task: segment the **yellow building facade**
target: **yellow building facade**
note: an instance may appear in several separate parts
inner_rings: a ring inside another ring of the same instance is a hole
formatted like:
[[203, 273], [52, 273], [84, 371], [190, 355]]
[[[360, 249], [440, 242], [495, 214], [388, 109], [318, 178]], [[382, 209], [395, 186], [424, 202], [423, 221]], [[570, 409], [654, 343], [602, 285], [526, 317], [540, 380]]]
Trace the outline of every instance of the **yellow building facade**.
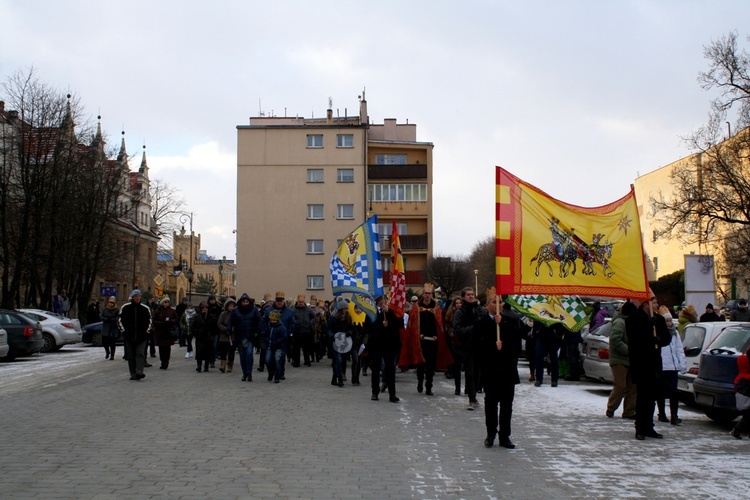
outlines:
[[343, 238], [374, 213], [378, 216], [385, 284], [389, 278], [391, 225], [395, 219], [399, 229], [407, 273], [407, 283], [423, 284], [425, 263], [432, 254], [432, 144], [416, 141], [416, 124], [400, 124], [394, 119], [387, 119], [381, 124], [369, 124], [366, 99], [361, 95], [359, 116], [334, 117], [330, 108], [325, 118], [252, 117], [248, 125], [238, 125], [237, 166], [237, 291], [260, 300], [264, 294], [282, 290], [289, 298], [301, 294], [328, 298], [332, 296], [329, 269], [330, 259]]

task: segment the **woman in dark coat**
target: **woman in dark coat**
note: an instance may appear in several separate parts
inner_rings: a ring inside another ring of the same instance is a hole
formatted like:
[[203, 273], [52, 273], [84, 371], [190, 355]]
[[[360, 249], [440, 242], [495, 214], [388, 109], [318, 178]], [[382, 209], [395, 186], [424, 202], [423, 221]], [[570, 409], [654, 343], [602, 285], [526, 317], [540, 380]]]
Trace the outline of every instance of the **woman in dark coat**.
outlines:
[[169, 297], [161, 299], [160, 306], [154, 311], [152, 319], [155, 329], [156, 344], [159, 348], [160, 368], [166, 370], [168, 367], [171, 355], [171, 347], [178, 335], [178, 327], [179, 319], [175, 309], [170, 306]]
[[192, 328], [196, 344], [195, 351], [195, 357], [197, 365], [196, 371], [201, 372], [201, 364], [203, 364], [203, 371], [208, 372], [210, 362], [214, 360], [213, 349], [213, 339], [218, 330], [216, 317], [209, 313], [209, 307], [207, 302], [201, 302], [198, 311], [193, 319]]
[[101, 338], [102, 345], [105, 350], [105, 359], [113, 360], [115, 353], [115, 346], [116, 340], [120, 337], [120, 333], [117, 322], [119, 311], [114, 297], [109, 297], [104, 308], [99, 316], [102, 321]]

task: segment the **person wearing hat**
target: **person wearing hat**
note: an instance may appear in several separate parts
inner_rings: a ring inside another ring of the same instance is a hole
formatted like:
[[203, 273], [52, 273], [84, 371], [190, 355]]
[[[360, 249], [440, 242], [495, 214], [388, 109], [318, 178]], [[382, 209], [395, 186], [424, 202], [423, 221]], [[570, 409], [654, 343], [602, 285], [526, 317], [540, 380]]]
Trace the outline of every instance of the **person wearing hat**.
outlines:
[[99, 317], [102, 322], [101, 336], [102, 340], [102, 345], [105, 350], [105, 359], [114, 360], [116, 345], [116, 341], [120, 335], [117, 322], [119, 311], [117, 306], [115, 297], [108, 297], [104, 309], [100, 312]]
[[397, 316], [395, 312], [388, 307], [388, 299], [384, 296], [377, 296], [375, 300], [377, 308], [376, 320], [372, 321], [369, 317], [365, 317], [364, 330], [367, 341], [366, 347], [369, 352], [371, 373], [371, 400], [378, 401], [381, 390], [381, 365], [383, 369], [382, 379], [389, 393], [389, 401], [393, 403], [399, 403], [401, 399], [396, 396], [395, 379], [396, 362], [400, 344], [400, 332], [404, 325], [404, 319]]
[[261, 319], [260, 313], [247, 293], [243, 293], [240, 298], [237, 306], [232, 311], [227, 324], [227, 332], [233, 343], [232, 351], [236, 348], [239, 353], [240, 361], [243, 374], [242, 381], [252, 382], [253, 356], [254, 345], [259, 344], [256, 340]]
[[197, 364], [196, 371], [200, 373], [203, 364], [203, 372], [208, 372], [210, 364], [214, 360], [213, 345], [213, 337], [218, 334], [217, 319], [213, 315], [209, 313], [209, 304], [206, 302], [201, 302], [192, 324], [191, 329], [196, 342], [195, 347], [195, 359]]
[[313, 356], [314, 334], [314, 329], [316, 322], [316, 315], [310, 306], [308, 306], [305, 300], [305, 295], [299, 294], [297, 298], [296, 302], [293, 308], [291, 309], [295, 319], [296, 329], [294, 333], [292, 345], [292, 367], [300, 367], [300, 351], [302, 351], [305, 366], [311, 366], [311, 360]]
[[[214, 317], [217, 322], [219, 317], [223, 311], [223, 307], [218, 303], [215, 295], [209, 295], [208, 300], [209, 313]], [[215, 360], [218, 359], [218, 348], [219, 336], [217, 332], [213, 339], [213, 351], [214, 359], [210, 361], [210, 368], [215, 368]]]
[[167, 370], [171, 355], [171, 346], [173, 345], [178, 333], [178, 327], [179, 319], [175, 309], [171, 307], [169, 297], [166, 296], [160, 300], [159, 306], [153, 313], [153, 321], [155, 333], [155, 342], [159, 349], [160, 369]]
[[179, 324], [184, 337], [187, 348], [185, 359], [189, 359], [194, 355], [193, 352], [192, 342], [193, 336], [193, 324], [196, 314], [193, 304], [189, 302], [186, 306], [184, 313], [180, 317]]
[[121, 307], [117, 324], [124, 337], [126, 354], [130, 373], [130, 380], [140, 380], [146, 377], [143, 371], [146, 360], [146, 346], [148, 338], [148, 333], [151, 327], [151, 311], [147, 306], [141, 303], [141, 290], [135, 289], [130, 293], [130, 301]]
[[738, 306], [736, 309], [732, 311], [730, 318], [731, 321], [739, 321], [746, 322], [750, 321], [750, 310], [746, 299], [742, 298], [743, 299], [739, 299]]
[[[664, 318], [671, 337], [670, 343], [661, 348], [662, 374], [660, 380], [663, 386], [662, 391], [657, 397], [658, 417], [659, 422], [669, 422], [673, 425], [678, 425], [682, 422], [678, 415], [679, 402], [677, 386], [678, 382], [678, 373], [686, 374], [687, 364], [680, 335], [674, 325], [672, 316], [667, 307], [662, 305], [657, 312]], [[665, 399], [669, 399], [670, 417], [666, 417], [665, 404]]]
[[[295, 329], [296, 325], [296, 321], [291, 309], [286, 306], [286, 299], [284, 291], [277, 291], [275, 295], [275, 299], [271, 306], [267, 308], [260, 326], [261, 359], [265, 359], [266, 365], [268, 362], [268, 353], [270, 329], [269, 325], [270, 323], [269, 316], [272, 311], [277, 311], [280, 317], [279, 320], [285, 327], [287, 334], [287, 339], [291, 336]], [[284, 380], [284, 372], [279, 374], [280, 380]], [[257, 371], [263, 371], [262, 364]], [[269, 366], [269, 370], [273, 370], [273, 367]]]
[[[426, 395], [431, 396], [439, 346], [439, 332], [443, 331], [442, 318], [442, 311], [434, 298], [434, 284], [426, 283], [423, 288], [422, 299], [414, 304], [407, 325], [407, 343], [403, 346], [399, 360], [399, 367], [415, 364], [417, 368], [417, 390], [420, 394], [424, 390]], [[410, 353], [406, 360], [402, 360], [405, 353]]]
[[708, 303], [706, 307], [705, 313], [701, 315], [699, 321], [702, 322], [712, 322], [725, 321], [725, 316], [717, 314], [712, 303]]
[[330, 351], [332, 355], [332, 376], [331, 385], [344, 386], [343, 381], [344, 370], [343, 361], [343, 354], [332, 348], [336, 333], [340, 332], [344, 332], [347, 337], [351, 337], [352, 329], [352, 324], [351, 317], [348, 312], [348, 304], [346, 300], [340, 300], [336, 302], [335, 309], [328, 321], [327, 332], [329, 344], [331, 345]]
[[277, 310], [271, 310], [268, 316], [268, 347], [266, 355], [266, 364], [268, 367], [268, 381], [274, 380], [274, 383], [278, 383], [282, 380], [285, 380], [284, 373], [284, 367], [286, 359], [286, 349], [288, 334], [285, 326], [281, 321], [281, 313]]
[[221, 364], [220, 367], [220, 372], [225, 373], [231, 373], [233, 369], [233, 365], [235, 357], [235, 347], [232, 342], [231, 333], [228, 329], [229, 319], [237, 303], [232, 298], [227, 298], [224, 304], [224, 308], [218, 318], [217, 325], [219, 331], [218, 340], [218, 353]]

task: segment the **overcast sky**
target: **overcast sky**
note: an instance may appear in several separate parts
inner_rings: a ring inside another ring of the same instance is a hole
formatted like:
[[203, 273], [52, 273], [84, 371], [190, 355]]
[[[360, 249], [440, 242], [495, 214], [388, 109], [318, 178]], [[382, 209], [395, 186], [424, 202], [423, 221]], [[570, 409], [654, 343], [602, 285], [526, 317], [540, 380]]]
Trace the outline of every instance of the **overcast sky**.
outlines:
[[697, 74], [707, 68], [702, 47], [736, 29], [744, 48], [748, 48], [746, 25], [750, 15], [750, 2], [744, 1], [445, 1], [219, 1], [0, 0], [0, 80], [33, 66], [40, 81], [78, 96], [92, 120], [100, 113], [105, 134], [118, 145], [122, 129], [136, 170], [144, 143], [152, 178], [160, 178], [180, 190], [194, 216], [194, 230], [202, 235], [202, 247], [215, 256], [235, 257], [236, 191], [236, 128], [261, 112], [283, 116], [323, 117], [330, 97], [336, 114], [357, 114], [357, 97], [365, 88], [371, 120], [378, 124], [388, 117], [417, 124], [417, 140], [434, 143], [434, 251], [440, 255], [467, 255], [478, 241], [494, 233], [494, 165], [499, 165], [562, 201], [584, 206], [600, 206], [624, 196], [636, 177], [691, 154], [681, 139], [706, 122], [711, 96], [697, 84]]

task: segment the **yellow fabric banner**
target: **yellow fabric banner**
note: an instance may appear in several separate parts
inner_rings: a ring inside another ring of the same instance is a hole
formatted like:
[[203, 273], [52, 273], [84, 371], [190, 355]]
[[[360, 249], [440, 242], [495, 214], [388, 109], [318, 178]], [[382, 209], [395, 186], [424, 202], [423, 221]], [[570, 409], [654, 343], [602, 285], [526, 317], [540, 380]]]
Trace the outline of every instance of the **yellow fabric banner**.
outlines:
[[572, 205], [553, 198], [537, 188], [519, 179], [500, 167], [496, 167], [496, 259], [497, 289], [502, 294], [576, 295], [648, 299], [649, 292], [644, 259], [638, 211], [633, 186], [629, 194], [608, 205], [589, 208]]

